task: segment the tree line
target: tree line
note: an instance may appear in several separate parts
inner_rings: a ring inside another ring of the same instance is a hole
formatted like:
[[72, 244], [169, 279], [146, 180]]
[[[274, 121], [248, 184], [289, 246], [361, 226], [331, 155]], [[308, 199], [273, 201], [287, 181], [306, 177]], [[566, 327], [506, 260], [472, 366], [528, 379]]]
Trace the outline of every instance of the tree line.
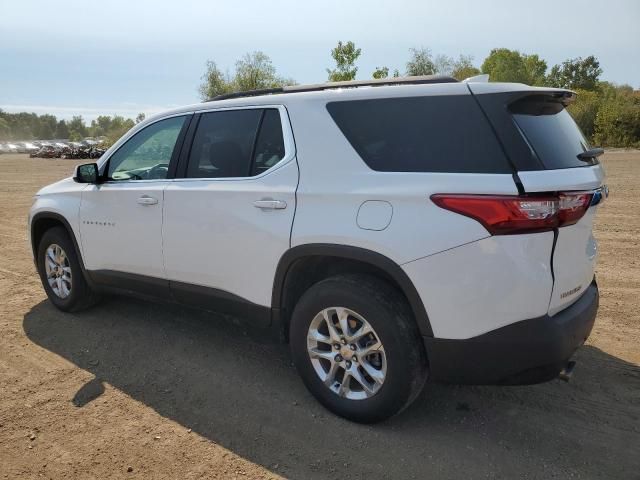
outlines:
[[[548, 63], [537, 54], [528, 54], [505, 48], [495, 48], [478, 66], [471, 55], [460, 55], [456, 58], [441, 54], [434, 55], [429, 48], [410, 48], [408, 58], [402, 67], [379, 66], [370, 75], [372, 79], [406, 76], [437, 75], [451, 76], [459, 80], [482, 74], [489, 74], [490, 81], [523, 83], [535, 86], [545, 86], [571, 89], [577, 92], [577, 100], [569, 107], [569, 111], [590, 141], [595, 145], [622, 147], [640, 147], [640, 92], [627, 85], [617, 85], [600, 79], [603, 72], [598, 60], [594, 55], [569, 59], [548, 69]], [[233, 92], [273, 88], [296, 84], [294, 79], [279, 76], [270, 58], [263, 52], [257, 51], [246, 54], [237, 61], [232, 72], [222, 71], [214, 61], [209, 60], [198, 91], [202, 100]], [[331, 51], [331, 56], [335, 64], [326, 69], [328, 82], [355, 80], [358, 73], [357, 62], [363, 51], [350, 41], [340, 42]]]
[[75, 141], [88, 137], [104, 137], [105, 143], [109, 144], [113, 143], [136, 124], [142, 121], [146, 116], [142, 113], [138, 114], [135, 120], [118, 115], [112, 116], [99, 116], [87, 125], [82, 116], [73, 116], [71, 120], [58, 119], [53, 115], [48, 114], [40, 115], [33, 113], [10, 113], [0, 110], [0, 141], [21, 140], [40, 140], [63, 139]]
[[[451, 76], [459, 80], [481, 74], [489, 74], [491, 81], [518, 82], [536, 86], [546, 86], [572, 89], [578, 93], [576, 102], [569, 106], [569, 111], [593, 145], [624, 147], [640, 147], [640, 92], [627, 85], [618, 85], [601, 80], [602, 69], [596, 56], [568, 59], [548, 69], [548, 63], [537, 54], [528, 54], [505, 48], [494, 48], [480, 64], [476, 64], [472, 56], [461, 54], [456, 58], [441, 54], [433, 54], [429, 48], [410, 48], [404, 65], [382, 65], [369, 74], [371, 78], [382, 79], [390, 77], [430, 75], [434, 74]], [[137, 123], [144, 119], [144, 114], [139, 114], [136, 120], [119, 116], [100, 116], [87, 124], [81, 116], [74, 116], [71, 120], [57, 119], [54, 115], [29, 113], [8, 113], [0, 110], [0, 140], [61, 139], [78, 140], [87, 137], [106, 137], [107, 143], [112, 143]], [[259, 50], [244, 55], [235, 63], [233, 71], [222, 71], [213, 59], [208, 61], [198, 92], [202, 100], [233, 92], [273, 88], [296, 84], [296, 80], [279, 75], [269, 56]], [[326, 69], [327, 81], [343, 81], [354, 80], [358, 73], [358, 60], [363, 52], [352, 41], [340, 42], [330, 52], [335, 65]]]

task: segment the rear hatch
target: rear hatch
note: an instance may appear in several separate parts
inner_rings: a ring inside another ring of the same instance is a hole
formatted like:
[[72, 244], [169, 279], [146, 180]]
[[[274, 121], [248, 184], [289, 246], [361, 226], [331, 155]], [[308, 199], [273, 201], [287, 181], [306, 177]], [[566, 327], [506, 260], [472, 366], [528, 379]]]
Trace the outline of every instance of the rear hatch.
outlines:
[[545, 89], [513, 84], [508, 85], [472, 83], [469, 87], [490, 120], [516, 172], [514, 176], [521, 194], [548, 199], [555, 199], [561, 220], [558, 227], [554, 229], [555, 239], [551, 262], [554, 282], [548, 312], [551, 316], [574, 303], [586, 290], [594, 276], [597, 247], [592, 231], [596, 206], [607, 196], [607, 190], [603, 183], [605, 173], [597, 158], [603, 151], [591, 147], [565, 108], [575, 98], [575, 94], [567, 90]]

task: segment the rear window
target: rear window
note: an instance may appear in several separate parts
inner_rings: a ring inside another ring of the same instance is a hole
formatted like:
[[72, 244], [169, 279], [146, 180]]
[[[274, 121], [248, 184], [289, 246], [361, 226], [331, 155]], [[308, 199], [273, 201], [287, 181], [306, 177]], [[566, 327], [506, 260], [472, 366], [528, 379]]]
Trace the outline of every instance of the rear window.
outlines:
[[513, 104], [509, 108], [516, 123], [540, 161], [546, 169], [557, 169], [578, 167], [592, 165], [597, 163], [596, 159], [581, 160], [576, 156], [590, 148], [587, 141], [577, 125], [562, 103], [546, 100], [540, 97], [528, 97]]
[[373, 170], [391, 172], [441, 172], [464, 173], [511, 173], [512, 171], [496, 138], [477, 104], [470, 95], [373, 99], [353, 101], [331, 102], [326, 105], [329, 113], [347, 139], [366, 164]]

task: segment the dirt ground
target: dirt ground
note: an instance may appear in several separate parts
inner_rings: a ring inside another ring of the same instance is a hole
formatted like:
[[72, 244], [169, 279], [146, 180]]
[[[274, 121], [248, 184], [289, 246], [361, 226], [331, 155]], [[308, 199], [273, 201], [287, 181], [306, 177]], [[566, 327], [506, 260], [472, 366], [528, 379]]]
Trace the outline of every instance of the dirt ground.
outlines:
[[376, 426], [355, 425], [329, 414], [307, 393], [292, 367], [285, 346], [264, 342], [211, 314], [117, 297], [79, 314], [62, 314], [48, 303], [34, 270], [26, 234], [26, 219], [32, 196], [42, 186], [70, 174], [74, 160], [30, 159], [23, 155], [0, 155], [0, 478], [185, 478], [439, 478], [640, 478], [640, 152], [614, 151], [603, 157], [612, 196], [598, 212], [596, 233], [601, 251], [597, 273], [601, 291], [601, 305], [593, 335], [577, 355], [578, 363], [572, 381], [521, 387], [477, 387], [428, 385], [417, 401], [399, 416]]

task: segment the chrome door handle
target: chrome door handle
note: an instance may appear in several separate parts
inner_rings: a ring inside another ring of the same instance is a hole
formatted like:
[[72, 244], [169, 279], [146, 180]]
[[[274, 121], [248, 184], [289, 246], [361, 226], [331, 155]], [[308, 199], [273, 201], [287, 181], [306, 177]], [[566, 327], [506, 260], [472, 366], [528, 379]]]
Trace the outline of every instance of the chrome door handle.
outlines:
[[154, 205], [158, 203], [158, 199], [155, 198], [147, 195], [143, 195], [137, 199], [137, 203], [143, 205]]
[[257, 200], [252, 203], [257, 208], [264, 210], [284, 209], [287, 207], [287, 203], [281, 200], [265, 199]]

